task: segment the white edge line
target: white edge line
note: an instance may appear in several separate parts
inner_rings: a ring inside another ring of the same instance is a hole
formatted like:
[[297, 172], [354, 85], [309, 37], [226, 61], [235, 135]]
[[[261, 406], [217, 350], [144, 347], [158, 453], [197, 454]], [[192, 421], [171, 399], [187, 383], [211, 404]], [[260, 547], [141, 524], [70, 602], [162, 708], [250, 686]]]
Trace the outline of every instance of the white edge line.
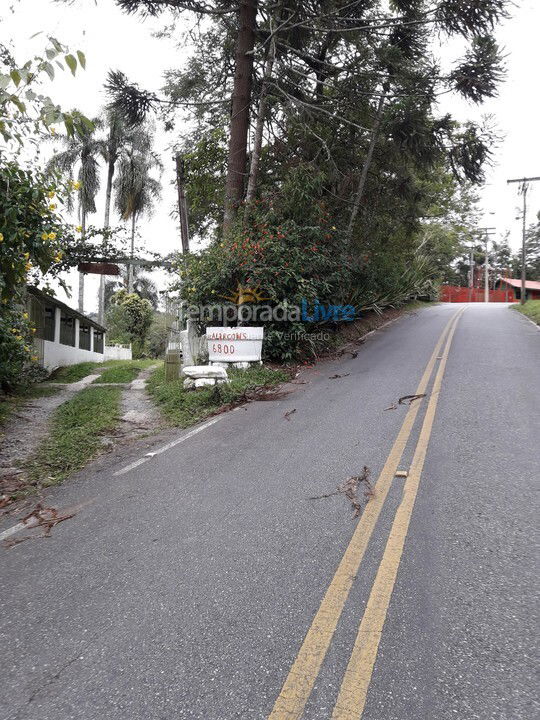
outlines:
[[223, 416], [221, 415], [214, 418], [194, 429], [177, 439], [168, 443], [160, 448], [151, 452], [139, 459], [119, 470], [113, 473], [113, 476], [119, 476], [124, 474], [146, 462], [156, 455], [160, 454], [185, 441], [221, 420]]
[[0, 533], [0, 540], [5, 539], [14, 534], [24, 529], [28, 529], [33, 527], [33, 526], [37, 525], [37, 521], [32, 522], [27, 522], [29, 523], [21, 522], [16, 525], [11, 527]]
[[[169, 443], [126, 466], [113, 474], [113, 476], [119, 476], [124, 474], [146, 462], [156, 455], [160, 454], [185, 441], [221, 420], [223, 416], [220, 415], [197, 427], [181, 437]], [[0, 541], [7, 538], [21, 530], [31, 528], [34, 523], [23, 523], [21, 522], [11, 527], [0, 533]]]

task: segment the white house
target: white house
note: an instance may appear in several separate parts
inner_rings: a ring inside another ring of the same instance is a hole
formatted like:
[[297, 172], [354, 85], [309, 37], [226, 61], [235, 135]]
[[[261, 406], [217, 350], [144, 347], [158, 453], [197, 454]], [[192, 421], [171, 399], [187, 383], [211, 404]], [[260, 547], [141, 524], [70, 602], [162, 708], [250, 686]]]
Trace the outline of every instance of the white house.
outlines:
[[106, 328], [53, 297], [52, 297], [32, 286], [28, 286], [28, 311], [36, 330], [34, 344], [34, 349], [41, 365], [50, 370], [60, 366], [65, 366], [87, 361], [100, 363], [106, 359], [105, 348], [105, 340]]

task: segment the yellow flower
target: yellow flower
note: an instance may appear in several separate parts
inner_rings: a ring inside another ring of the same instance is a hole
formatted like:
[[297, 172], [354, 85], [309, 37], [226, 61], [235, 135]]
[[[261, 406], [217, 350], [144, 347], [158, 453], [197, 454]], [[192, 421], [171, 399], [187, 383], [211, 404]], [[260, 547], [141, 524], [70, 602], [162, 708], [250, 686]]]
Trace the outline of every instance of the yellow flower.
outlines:
[[52, 232], [48, 234], [48, 239], [52, 241], [56, 239], [56, 233]]
[[62, 254], [60, 253], [59, 253], [55, 255], [54, 260], [56, 262], [60, 262], [62, 258]]
[[34, 333], [36, 333], [37, 329], [36, 331], [36, 328], [31, 328], [31, 332]]
[[19, 341], [23, 339], [21, 335], [17, 335], [15, 336], [18, 341], [19, 339]]
[[195, 292], [196, 291], [196, 287], [192, 286], [191, 289], [192, 292]]
[[76, 231], [80, 233], [84, 230], [83, 229], [81, 225], [80, 225], [76, 227]]
[[0, 242], [3, 242], [4, 238], [3, 234], [1, 232], [0, 234]]
[[54, 127], [51, 127], [50, 129], [50, 133], [51, 135], [55, 135], [56, 133], [56, 131]]
[[28, 252], [25, 252], [27, 253], [23, 253], [25, 254], [23, 255], [25, 259], [29, 259], [30, 256]]
[[45, 241], [49, 239], [48, 233], [44, 232], [41, 236], [41, 239]]
[[52, 203], [49, 206], [49, 210], [53, 211], [56, 210], [57, 206], [56, 204]]
[[54, 191], [50, 191], [48, 194], [48, 197], [51, 199], [55, 197], [55, 193]]
[[74, 182], [72, 186], [74, 190], [79, 190], [81, 187], [81, 183], [77, 181], [75, 182]]
[[32, 267], [31, 262], [30, 264], [29, 262], [25, 264], [25, 268], [26, 272], [28, 272], [30, 271]]
[[36, 362], [38, 361], [38, 357], [34, 355], [34, 356], [31, 357], [32, 362]]
[[24, 351], [27, 352], [29, 352], [29, 348], [30, 349], [26, 344], [24, 347]]
[[25, 313], [24, 311], [23, 316], [24, 319], [28, 319], [29, 317], [28, 313], [26, 311]]

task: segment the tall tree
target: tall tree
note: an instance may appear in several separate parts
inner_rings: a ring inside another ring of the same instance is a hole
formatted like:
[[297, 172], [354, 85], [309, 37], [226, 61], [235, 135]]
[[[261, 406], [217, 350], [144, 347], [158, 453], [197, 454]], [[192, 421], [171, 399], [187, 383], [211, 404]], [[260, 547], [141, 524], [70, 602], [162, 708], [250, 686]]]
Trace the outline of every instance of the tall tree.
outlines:
[[[77, 192], [79, 220], [81, 225], [83, 238], [86, 232], [88, 215], [96, 212], [95, 200], [100, 186], [99, 168], [100, 142], [96, 134], [97, 130], [101, 127], [100, 119], [93, 119], [93, 127], [85, 126], [79, 134], [70, 136], [60, 135], [54, 135], [55, 140], [62, 145], [64, 149], [55, 153], [48, 163], [49, 170], [55, 169], [70, 176]], [[79, 312], [84, 312], [84, 273], [79, 273], [78, 304]]]
[[161, 183], [152, 175], [152, 171], [161, 169], [161, 164], [152, 151], [152, 144], [153, 138], [151, 132], [140, 127], [138, 132], [132, 135], [119, 161], [117, 178], [114, 183], [115, 191], [115, 205], [123, 221], [131, 221], [131, 234], [130, 257], [131, 261], [128, 274], [128, 292], [133, 293], [133, 265], [136, 229], [137, 223], [142, 215], [150, 215], [153, 210], [155, 201], [159, 199], [161, 194]]

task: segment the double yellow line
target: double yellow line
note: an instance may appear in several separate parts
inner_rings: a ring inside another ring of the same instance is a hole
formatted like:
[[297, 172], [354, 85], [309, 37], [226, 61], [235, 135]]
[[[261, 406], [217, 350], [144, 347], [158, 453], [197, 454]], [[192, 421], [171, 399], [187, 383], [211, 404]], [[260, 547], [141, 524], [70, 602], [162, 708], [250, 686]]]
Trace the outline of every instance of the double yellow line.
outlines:
[[[409, 473], [404, 487], [402, 500], [395, 517], [381, 562], [366, 607], [333, 713], [332, 720], [359, 720], [362, 714], [387, 610], [397, 574], [424, 463], [447, 359], [457, 322], [465, 309], [461, 309], [449, 320], [438, 340], [415, 393], [425, 393], [438, 360], [440, 360]], [[417, 402], [411, 405], [375, 486], [375, 492], [359, 521], [348, 546], [309, 629], [268, 720], [297, 720], [301, 717], [329, 647], [349, 593], [408, 441], [421, 405]]]

